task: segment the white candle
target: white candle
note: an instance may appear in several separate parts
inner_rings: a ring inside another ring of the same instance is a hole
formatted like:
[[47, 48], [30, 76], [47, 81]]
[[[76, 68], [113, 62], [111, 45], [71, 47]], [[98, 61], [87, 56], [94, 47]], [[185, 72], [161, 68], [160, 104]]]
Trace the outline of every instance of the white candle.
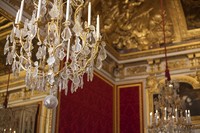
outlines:
[[156, 120], [156, 126], [158, 123], [159, 115], [158, 117], [157, 115]]
[[164, 108], [165, 112], [165, 118], [167, 118], [167, 108], [166, 107]]
[[191, 123], [191, 117], [189, 113], [188, 116], [188, 123]]
[[88, 28], [91, 24], [91, 2], [89, 2], [88, 7]]
[[188, 110], [188, 122], [191, 123], [191, 117], [190, 110]]
[[172, 118], [173, 123], [175, 118], [173, 115]]
[[188, 114], [190, 115], [190, 110], [188, 110]]
[[15, 133], [16, 133], [16, 131], [12, 132]]
[[152, 126], [152, 112], [150, 112], [150, 126]]
[[185, 110], [185, 117], [187, 117], [187, 110]]
[[38, 3], [37, 18], [37, 20], [38, 20], [40, 16], [41, 6], [41, 0], [39, 0]]
[[188, 117], [187, 110], [185, 110], [185, 113], [186, 123], [188, 123]]
[[18, 9], [15, 20], [15, 24], [19, 23], [18, 22], [19, 15], [19, 11]]
[[97, 17], [97, 28], [96, 26], [97, 30], [97, 38], [99, 41], [100, 35], [100, 19], [98, 14]]
[[175, 108], [175, 114], [176, 122], [178, 122], [178, 115], [177, 108]]
[[70, 0], [67, 0], [66, 11], [66, 22], [69, 18], [69, 12], [70, 4]]
[[70, 39], [68, 40], [67, 53], [66, 62], [68, 62], [69, 58], [70, 46]]
[[19, 17], [18, 22], [20, 22], [22, 17], [23, 10], [24, 4], [24, 0], [22, 0], [21, 3], [19, 14]]

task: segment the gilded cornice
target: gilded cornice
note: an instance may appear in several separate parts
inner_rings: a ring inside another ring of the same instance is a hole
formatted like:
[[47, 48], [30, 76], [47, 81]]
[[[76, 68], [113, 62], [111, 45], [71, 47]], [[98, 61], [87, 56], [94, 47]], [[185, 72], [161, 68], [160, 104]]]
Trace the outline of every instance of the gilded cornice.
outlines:
[[15, 20], [14, 19], [14, 16], [13, 16], [1, 8], [0, 9], [0, 14], [1, 14], [6, 18], [11, 21]]
[[[122, 60], [130, 59], [139, 58], [153, 56], [160, 55], [164, 54], [164, 48], [156, 48], [158, 49], [154, 49], [145, 51], [134, 52], [125, 54], [119, 54], [118, 57], [121, 61]], [[167, 47], [168, 54], [169, 53], [174, 53], [184, 51], [191, 50], [195, 49], [194, 50], [198, 48], [200, 48], [200, 42], [198, 41], [192, 41], [194, 42], [190, 42], [184, 43], [180, 45], [176, 45]]]

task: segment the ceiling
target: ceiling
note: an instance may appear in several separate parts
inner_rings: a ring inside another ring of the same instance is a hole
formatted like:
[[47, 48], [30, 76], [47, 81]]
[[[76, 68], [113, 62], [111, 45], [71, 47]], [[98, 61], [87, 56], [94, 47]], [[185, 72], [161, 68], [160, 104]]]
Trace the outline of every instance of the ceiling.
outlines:
[[[112, 77], [118, 78], [126, 75], [123, 69], [133, 67], [135, 74], [135, 66], [139, 66], [143, 65], [140, 71], [144, 72], [146, 74], [147, 65], [151, 64], [151, 61], [155, 62], [158, 59], [161, 63], [164, 57], [163, 42], [162, 20], [160, 3], [156, 0], [119, 0], [121, 1], [113, 0], [93, 0], [92, 3], [94, 12], [93, 13], [94, 17], [98, 13], [100, 14], [101, 24], [101, 32], [104, 40], [107, 44], [106, 48], [108, 52], [108, 57], [104, 63], [103, 70]], [[180, 57], [185, 56], [192, 53], [199, 48], [200, 29], [200, 8], [199, 10], [200, 2], [195, 0], [180, 0], [172, 1], [164, 0], [164, 8], [166, 16], [165, 19], [166, 40], [169, 54], [169, 58], [173, 58], [178, 52]], [[5, 57], [3, 54], [3, 48], [6, 41], [6, 37], [10, 32], [12, 28], [12, 22], [16, 13], [16, 12], [20, 5], [20, 0], [1, 0], [0, 9], [0, 73], [1, 75], [5, 73]], [[32, 0], [25, 0], [25, 12], [22, 19], [29, 18], [33, 7], [31, 6]], [[120, 73], [121, 69], [123, 74]]]

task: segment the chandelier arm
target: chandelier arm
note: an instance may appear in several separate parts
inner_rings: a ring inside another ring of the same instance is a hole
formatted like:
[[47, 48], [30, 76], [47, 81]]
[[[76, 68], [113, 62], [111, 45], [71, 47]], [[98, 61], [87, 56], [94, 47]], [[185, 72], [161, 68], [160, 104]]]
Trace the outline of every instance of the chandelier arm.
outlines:
[[73, 2], [72, 3], [73, 5], [78, 7], [80, 5], [84, 5], [84, 0], [79, 0], [80, 4], [76, 4], [79, 3], [75, 1], [77, 0], [72, 0]]
[[67, 1], [64, 2], [60, 5], [63, 7], [65, 3], [66, 5]]
[[28, 70], [20, 63], [21, 68], [26, 71]]
[[[98, 40], [97, 45], [96, 44], [94, 50], [95, 48], [95, 56], [91, 56], [86, 62], [84, 67], [81, 68], [83, 69], [81, 69], [77, 72], [79, 76], [81, 72], [82, 73], [88, 65], [89, 63], [92, 59], [92, 58], [96, 58], [98, 50], [98, 48], [100, 41], [99, 42]], [[66, 68], [67, 70], [68, 65], [69, 67], [71, 63], [66, 66], [62, 68], [64, 69], [59, 70], [56, 74], [55, 72], [55, 76], [56, 76]]]
[[19, 56], [16, 52], [15, 54], [18, 58], [19, 60], [20, 58], [21, 57], [26, 60], [29, 60], [23, 56]]
[[[37, 27], [37, 37], [40, 43], [42, 44], [41, 38], [40, 35], [40, 30], [38, 26]], [[36, 22], [36, 24], [37, 24], [37, 23]]]
[[[26, 71], [28, 70], [24, 67], [22, 63], [20, 63], [21, 68]], [[16, 52], [15, 54], [18, 58], [19, 60], [20, 58], [20, 57]], [[27, 60], [29, 59], [27, 59], [23, 56], [21, 56], [23, 59]], [[32, 63], [33, 63], [33, 62], [32, 61]]]
[[95, 59], [97, 55], [98, 50], [97, 44], [99, 46], [100, 41], [99, 43], [98, 41], [96, 46], [95, 44], [95, 49], [94, 47], [95, 51], [94, 54], [95, 52], [94, 56], [91, 55], [90, 57], [85, 64], [85, 66], [83, 68], [85, 69], [86, 68], [88, 64], [92, 59], [93, 58]]
[[74, 16], [74, 21], [76, 24], [77, 20], [76, 17], [81, 9], [82, 9], [84, 2], [81, 2], [80, 6], [79, 4], [75, 11]]
[[62, 44], [61, 42], [60, 44], [55, 47], [55, 50], [63, 45]]

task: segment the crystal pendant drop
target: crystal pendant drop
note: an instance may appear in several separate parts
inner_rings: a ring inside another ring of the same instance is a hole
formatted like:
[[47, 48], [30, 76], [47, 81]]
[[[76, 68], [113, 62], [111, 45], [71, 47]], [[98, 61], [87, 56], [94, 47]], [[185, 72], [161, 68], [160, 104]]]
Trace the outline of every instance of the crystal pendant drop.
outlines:
[[95, 39], [92, 33], [89, 33], [88, 36], [88, 43], [90, 44], [94, 44], [95, 43]]
[[96, 67], [99, 69], [101, 69], [103, 64], [101, 59], [102, 58], [98, 56], [97, 59], [96, 63]]
[[62, 47], [59, 51], [58, 49], [58, 58], [62, 61], [66, 55], [66, 53], [65, 53], [63, 48]]
[[81, 24], [78, 22], [76, 22], [72, 30], [73, 30], [76, 35], [76, 36], [80, 36], [83, 30]]
[[7, 64], [11, 65], [13, 61], [13, 54], [10, 52], [8, 52], [6, 62], [6, 66]]
[[71, 38], [72, 34], [69, 27], [66, 27], [61, 34], [62, 39], [65, 41], [69, 40]]
[[47, 61], [48, 65], [50, 66], [54, 64], [55, 62], [55, 57], [54, 56], [50, 56]]
[[6, 52], [9, 52], [9, 35], [8, 35], [6, 40], [7, 40], [5, 45], [4, 48], [4, 55], [8, 53]]
[[57, 5], [56, 1], [55, 1], [52, 8], [49, 13], [49, 15], [52, 16], [50, 17], [54, 19], [59, 17], [60, 12]]
[[99, 52], [99, 57], [100, 55], [101, 60], [105, 60], [107, 56], [105, 48], [105, 42], [102, 42], [101, 44], [102, 46]]
[[72, 50], [76, 52], [78, 52], [82, 49], [82, 45], [80, 43], [80, 39], [77, 37], [76, 36], [75, 45], [72, 46]]

